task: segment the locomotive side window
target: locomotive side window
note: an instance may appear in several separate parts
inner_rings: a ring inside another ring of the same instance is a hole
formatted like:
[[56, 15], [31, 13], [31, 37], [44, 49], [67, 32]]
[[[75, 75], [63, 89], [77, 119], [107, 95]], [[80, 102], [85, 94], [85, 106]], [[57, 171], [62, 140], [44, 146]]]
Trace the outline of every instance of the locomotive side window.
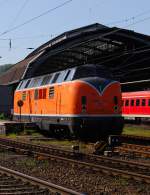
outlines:
[[70, 69], [69, 72], [69, 73], [65, 81], [69, 81], [73, 80], [74, 75], [76, 71], [76, 68], [72, 68], [74, 69]]
[[27, 82], [27, 80], [23, 80], [25, 81], [22, 81], [22, 83], [19, 87], [19, 89], [24, 89]]
[[140, 104], [140, 100], [138, 98], [136, 101], [136, 106], [139, 106]]
[[72, 70], [68, 70], [67, 74], [65, 76], [64, 81], [66, 81], [71, 71]]
[[57, 73], [54, 75], [54, 79], [53, 77], [52, 83], [56, 83], [58, 77], [60, 73]]
[[31, 80], [28, 80], [24, 88], [27, 88], [29, 85]]
[[41, 78], [37, 77], [39, 78], [34, 78], [31, 82], [30, 86], [28, 87], [35, 87], [40, 86], [41, 80]]
[[126, 100], [125, 102], [125, 106], [129, 106], [129, 100]]
[[131, 106], [134, 106], [134, 100], [132, 98], [131, 102]]
[[145, 106], [146, 102], [145, 99], [142, 99], [142, 106]]
[[54, 96], [54, 87], [50, 87], [49, 90], [49, 98], [53, 98]]
[[34, 94], [34, 99], [37, 100], [38, 98], [38, 89], [35, 89]]
[[65, 77], [68, 72], [68, 70], [64, 70], [66, 71], [61, 71], [59, 74], [58, 78], [57, 79], [57, 83], [59, 83], [63, 82]]
[[18, 86], [17, 89], [20, 89], [23, 83], [23, 81], [21, 81]]
[[52, 75], [47, 75], [49, 76], [44, 76], [44, 77], [42, 81], [41, 85], [47, 85], [50, 81], [52, 77]]
[[150, 106], [150, 98], [148, 101], [148, 106]]

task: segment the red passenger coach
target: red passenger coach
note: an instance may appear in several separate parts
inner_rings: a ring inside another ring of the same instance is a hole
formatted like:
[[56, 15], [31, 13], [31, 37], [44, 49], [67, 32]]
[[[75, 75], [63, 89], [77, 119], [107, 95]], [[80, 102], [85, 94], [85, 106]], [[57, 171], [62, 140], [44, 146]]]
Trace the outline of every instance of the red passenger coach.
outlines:
[[123, 101], [123, 105], [122, 112], [124, 117], [128, 119], [133, 119], [137, 120], [143, 118], [145, 118], [150, 119], [150, 91], [140, 91], [136, 92], [127, 92], [122, 94]]

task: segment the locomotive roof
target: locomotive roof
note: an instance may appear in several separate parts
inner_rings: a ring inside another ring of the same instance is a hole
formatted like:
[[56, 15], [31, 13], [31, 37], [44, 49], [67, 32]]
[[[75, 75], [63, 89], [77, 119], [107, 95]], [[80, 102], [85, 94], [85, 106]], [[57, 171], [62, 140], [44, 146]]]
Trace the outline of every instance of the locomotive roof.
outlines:
[[49, 41], [38, 48], [31, 53], [22, 61], [18, 63], [12, 68], [9, 71], [9, 75], [7, 72], [2, 76], [0, 78], [0, 84], [6, 84], [18, 81], [24, 78], [28, 78], [53, 72], [89, 63], [103, 65], [110, 71], [111, 71], [115, 79], [120, 81], [124, 83], [129, 82], [141, 80], [145, 80], [149, 79], [149, 62], [150, 58], [148, 57], [150, 52], [150, 37], [130, 30], [122, 29], [114, 27], [108, 27], [97, 23], [66, 32]]

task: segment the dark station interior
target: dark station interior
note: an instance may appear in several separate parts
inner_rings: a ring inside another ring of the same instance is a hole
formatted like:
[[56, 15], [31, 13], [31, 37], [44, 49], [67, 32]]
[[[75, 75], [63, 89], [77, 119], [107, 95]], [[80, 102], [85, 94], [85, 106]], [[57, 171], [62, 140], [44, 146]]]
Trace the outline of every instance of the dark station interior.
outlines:
[[31, 57], [36, 54], [41, 54], [37, 61], [31, 63], [27, 70], [24, 78], [27, 78], [56, 71], [70, 67], [76, 66], [84, 64], [97, 64], [105, 66], [113, 75], [114, 79], [115, 79], [121, 82], [123, 91], [130, 91], [147, 90], [150, 86], [150, 65], [149, 67], [150, 59], [149, 55], [150, 53], [150, 37], [146, 35], [140, 34], [129, 30], [121, 29], [115, 27], [111, 28], [98, 24], [94, 24], [92, 25], [77, 29], [72, 31], [66, 32], [38, 48], [27, 57]]

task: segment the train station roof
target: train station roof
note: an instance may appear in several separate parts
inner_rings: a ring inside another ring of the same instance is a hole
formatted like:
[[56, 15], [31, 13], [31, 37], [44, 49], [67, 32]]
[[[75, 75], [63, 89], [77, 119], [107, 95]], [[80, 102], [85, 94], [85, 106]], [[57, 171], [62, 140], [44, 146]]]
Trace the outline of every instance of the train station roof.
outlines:
[[[150, 54], [150, 36], [141, 34], [133, 31], [119, 28], [115, 27], [109, 27], [96, 23], [94, 24], [66, 32], [62, 34], [51, 40], [39, 47], [31, 53], [21, 62], [14, 65], [21, 69], [23, 63], [24, 65], [24, 69], [23, 73], [19, 74], [18, 79], [22, 79], [49, 73], [68, 68], [84, 64], [91, 63], [103, 65], [107, 67], [113, 74], [115, 79], [116, 79], [123, 83], [133, 83], [136, 81], [142, 80], [146, 82], [150, 79]], [[1, 82], [1, 76], [0, 78], [0, 84]]]

